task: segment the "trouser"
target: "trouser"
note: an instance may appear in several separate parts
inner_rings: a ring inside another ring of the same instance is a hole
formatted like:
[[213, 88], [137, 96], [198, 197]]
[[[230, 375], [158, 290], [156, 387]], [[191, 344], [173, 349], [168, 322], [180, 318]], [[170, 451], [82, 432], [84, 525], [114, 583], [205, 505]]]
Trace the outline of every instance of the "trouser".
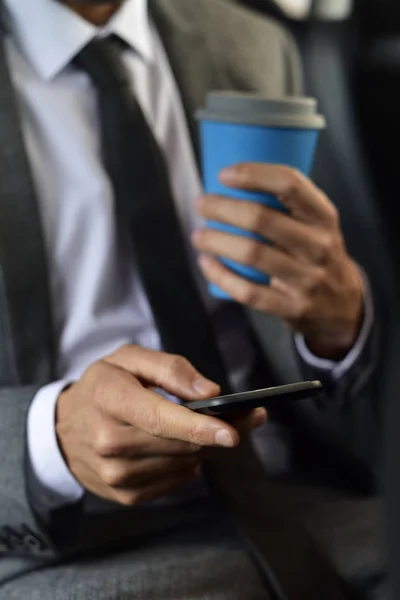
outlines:
[[[214, 513], [209, 520], [203, 518], [198, 522], [194, 520], [172, 531], [167, 527], [168, 515], [166, 511], [166, 531], [135, 539], [126, 549], [113, 550], [27, 574], [0, 587], [0, 600], [224, 600], [268, 600], [268, 594], [258, 573], [233, 528]], [[385, 564], [381, 535], [381, 519], [379, 502], [374, 499], [359, 499], [325, 488], [285, 483], [286, 494], [296, 506], [300, 516], [344, 577], [362, 590], [373, 600], [385, 599]]]

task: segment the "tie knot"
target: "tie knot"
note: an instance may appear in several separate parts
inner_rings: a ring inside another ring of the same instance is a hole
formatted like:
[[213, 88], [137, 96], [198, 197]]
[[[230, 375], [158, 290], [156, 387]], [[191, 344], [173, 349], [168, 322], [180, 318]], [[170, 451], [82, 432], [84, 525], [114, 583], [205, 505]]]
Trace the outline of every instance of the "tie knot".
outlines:
[[129, 85], [129, 80], [121, 58], [121, 44], [118, 43], [118, 39], [113, 36], [105, 38], [96, 38], [83, 48], [75, 58], [73, 62], [77, 68], [87, 73], [96, 86], [102, 88], [113, 88], [117, 86], [124, 86]]

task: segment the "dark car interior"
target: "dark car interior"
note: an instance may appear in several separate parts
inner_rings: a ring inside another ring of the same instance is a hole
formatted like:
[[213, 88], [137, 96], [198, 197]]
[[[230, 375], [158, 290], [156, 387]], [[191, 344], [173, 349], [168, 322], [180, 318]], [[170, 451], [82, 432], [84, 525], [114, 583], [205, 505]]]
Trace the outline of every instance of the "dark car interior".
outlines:
[[359, 41], [359, 69], [356, 82], [355, 95], [359, 108], [359, 115], [364, 144], [374, 168], [374, 173], [380, 194], [380, 205], [395, 251], [397, 236], [396, 221], [400, 215], [397, 192], [400, 181], [400, 175], [398, 166], [397, 137], [400, 130], [400, 123], [397, 117], [399, 109], [400, 95], [400, 4], [393, 0], [367, 0], [359, 3], [357, 18], [360, 30]]

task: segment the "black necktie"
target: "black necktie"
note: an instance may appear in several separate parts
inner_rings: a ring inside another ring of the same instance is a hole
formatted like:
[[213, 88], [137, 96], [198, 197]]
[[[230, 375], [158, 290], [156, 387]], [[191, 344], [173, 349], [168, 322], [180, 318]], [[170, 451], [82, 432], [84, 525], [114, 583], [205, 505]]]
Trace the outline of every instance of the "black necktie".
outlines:
[[[164, 347], [168, 351], [181, 354], [190, 360], [200, 372], [220, 384], [224, 392], [229, 392], [229, 385], [223, 362], [216, 344], [210, 321], [195, 282], [175, 207], [164, 157], [147, 123], [137, 99], [132, 92], [129, 78], [123, 66], [119, 44], [115, 39], [94, 40], [81, 51], [75, 62], [78, 67], [87, 72], [96, 88], [101, 126], [104, 161], [114, 187], [118, 215], [130, 232], [137, 262], [144, 285]], [[357, 598], [336, 575], [287, 507], [283, 508], [284, 500], [278, 496], [275, 488], [267, 479], [250, 443], [244, 441], [239, 448], [231, 451], [211, 451], [207, 462], [211, 479], [217, 490], [232, 510], [251, 551], [266, 578], [271, 594], [279, 600], [336, 600]]]
[[113, 40], [95, 40], [84, 49], [76, 60], [76, 64], [89, 74], [98, 91], [98, 104], [101, 123], [103, 158], [114, 187], [118, 217], [130, 232], [137, 263], [144, 287], [165, 349], [172, 353], [178, 353], [188, 358], [199, 371], [212, 380], [219, 382], [226, 392], [230, 389], [224, 374], [223, 363], [215, 342], [211, 324], [197, 288], [188, 256], [171, 192], [168, 173], [162, 153], [147, 123], [139, 103], [131, 90], [131, 84], [122, 65], [120, 42]]

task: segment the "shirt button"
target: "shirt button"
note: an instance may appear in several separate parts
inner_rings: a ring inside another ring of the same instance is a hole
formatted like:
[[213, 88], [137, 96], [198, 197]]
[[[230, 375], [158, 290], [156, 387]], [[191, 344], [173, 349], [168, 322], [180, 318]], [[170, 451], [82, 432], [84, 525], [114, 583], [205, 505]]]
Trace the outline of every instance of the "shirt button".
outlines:
[[34, 533], [24, 524], [22, 528], [23, 533], [22, 544], [24, 550], [32, 554], [40, 554], [46, 550], [47, 546], [45, 542], [38, 536]]

